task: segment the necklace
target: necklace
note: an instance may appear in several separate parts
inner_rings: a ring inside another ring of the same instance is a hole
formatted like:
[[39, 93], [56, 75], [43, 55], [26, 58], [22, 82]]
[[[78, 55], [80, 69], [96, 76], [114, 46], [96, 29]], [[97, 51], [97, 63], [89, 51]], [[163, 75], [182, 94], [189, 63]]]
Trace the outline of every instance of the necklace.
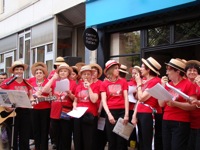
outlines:
[[111, 82], [115, 82], [119, 79], [118, 78], [117, 76], [114, 80], [110, 78], [108, 80]]
[[41, 82], [37, 81], [36, 82], [38, 89], [38, 91], [41, 91], [42, 89], [42, 85], [44, 81], [43, 79]]

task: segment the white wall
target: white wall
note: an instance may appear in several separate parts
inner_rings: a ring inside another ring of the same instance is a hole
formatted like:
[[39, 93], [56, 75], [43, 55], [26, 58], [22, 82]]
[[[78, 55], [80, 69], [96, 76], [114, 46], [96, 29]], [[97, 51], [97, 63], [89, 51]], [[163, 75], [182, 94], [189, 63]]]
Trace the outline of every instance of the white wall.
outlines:
[[4, 13], [0, 15], [0, 38], [2, 38], [13, 33], [15, 33], [21, 30], [32, 26], [40, 22], [42, 22], [52, 17], [56, 14], [74, 6], [79, 4], [83, 2], [85, 2], [85, 0], [6, 0], [5, 9]]

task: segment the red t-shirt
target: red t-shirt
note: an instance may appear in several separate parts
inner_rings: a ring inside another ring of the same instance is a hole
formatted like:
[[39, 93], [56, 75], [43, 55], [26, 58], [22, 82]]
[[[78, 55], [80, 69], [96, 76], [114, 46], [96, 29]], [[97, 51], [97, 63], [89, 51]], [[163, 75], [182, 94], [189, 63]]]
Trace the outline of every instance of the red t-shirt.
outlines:
[[102, 82], [103, 81], [99, 80], [98, 81], [93, 83], [97, 88], [98, 86], [98, 91], [99, 95], [98, 93], [99, 99], [98, 97], [97, 104], [98, 108], [99, 108], [101, 100], [100, 89], [100, 85], [101, 87]]
[[[46, 101], [42, 101], [44, 102], [39, 102], [38, 104], [34, 105], [34, 109], [43, 109], [50, 108], [51, 107], [51, 103]], [[39, 87], [38, 86], [36, 82], [36, 78], [34, 77], [32, 78], [31, 79], [30, 81], [29, 79], [30, 84], [35, 88], [32, 90], [32, 92], [34, 95], [37, 91]], [[48, 79], [44, 79], [44, 81], [41, 86], [42, 87], [46, 86], [45, 85], [48, 81]], [[47, 93], [42, 93], [42, 96], [46, 97], [50, 94]]]
[[[96, 103], [91, 102], [90, 98], [89, 97], [88, 89], [84, 87], [83, 82], [80, 82], [76, 89], [75, 95], [77, 99], [77, 107], [88, 107], [87, 111], [85, 111], [91, 113], [95, 116], [99, 115], [98, 114], [98, 104]], [[93, 92], [94, 93], [100, 94], [99, 93], [99, 88], [100, 87], [96, 86], [93, 82], [90, 86]]]
[[12, 79], [14, 77], [11, 77], [5, 80], [4, 81], [2, 84], [1, 88], [3, 89], [12, 90], [16, 90], [23, 91], [27, 93], [28, 96], [29, 94], [30, 89], [31, 91], [31, 87], [23, 81], [24, 82], [18, 83], [16, 80], [11, 83], [12, 84], [7, 85], [4, 83], [6, 83]]
[[[51, 110], [50, 117], [54, 119], [58, 119], [60, 118], [60, 114], [62, 109], [62, 106], [65, 106], [71, 109], [72, 111], [73, 105], [72, 106], [73, 101], [68, 97], [65, 96], [67, 95], [66, 92], [63, 92], [61, 95], [60, 93], [55, 91], [56, 84], [57, 83], [55, 82], [59, 80], [56, 80], [52, 83], [51, 89], [52, 88], [53, 95], [57, 97], [57, 100], [52, 102], [51, 105]], [[74, 94], [75, 92], [76, 86], [77, 86], [74, 80], [70, 80], [69, 78], [69, 81], [70, 87], [69, 87], [71, 92]]]
[[[157, 110], [157, 113], [162, 113], [162, 110], [158, 103], [158, 100], [151, 96], [151, 97], [144, 102], [144, 104], [140, 103], [139, 103], [137, 108], [137, 112], [142, 113], [152, 113], [152, 109], [150, 107], [143, 105], [146, 104]], [[162, 82], [161, 81], [159, 77], [155, 77], [150, 80], [145, 82], [142, 86], [142, 91], [144, 91], [146, 89], [152, 88], [154, 86], [158, 83]]]
[[125, 102], [123, 92], [124, 90], [128, 90], [128, 84], [126, 80], [122, 78], [119, 79], [115, 82], [111, 82], [108, 80], [104, 80], [101, 85], [100, 90], [100, 92], [106, 92], [107, 100], [107, 104], [109, 109], [125, 109]]
[[[166, 104], [164, 111], [163, 119], [166, 120], [171, 120], [185, 122], [190, 122], [190, 116], [189, 118], [190, 111], [188, 111], [181, 109], [177, 107], [171, 107], [167, 105]], [[189, 80], [185, 79], [183, 79], [176, 85], [174, 85], [171, 81], [169, 84], [180, 90], [184, 93], [188, 95], [189, 96], [196, 95], [196, 89], [194, 85]], [[168, 87], [164, 87], [175, 97], [177, 97], [177, 101], [184, 103], [187, 103], [185, 99], [177, 94], [177, 93], [172, 90], [171, 91]]]
[[[190, 126], [192, 129], [200, 129], [200, 108], [198, 108], [194, 109], [196, 110], [190, 111], [190, 123], [191, 121]], [[198, 101], [200, 98], [200, 87], [196, 84], [195, 83], [197, 97]]]
[[49, 73], [48, 78], [50, 80], [52, 78], [56, 71], [57, 70], [53, 70]]

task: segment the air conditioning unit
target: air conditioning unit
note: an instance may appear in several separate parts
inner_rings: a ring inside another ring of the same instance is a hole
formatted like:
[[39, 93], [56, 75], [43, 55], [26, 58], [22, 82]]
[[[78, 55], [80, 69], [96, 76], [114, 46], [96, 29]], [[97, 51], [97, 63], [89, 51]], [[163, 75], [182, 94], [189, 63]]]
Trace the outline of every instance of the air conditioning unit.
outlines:
[[83, 58], [79, 57], [65, 56], [64, 58], [66, 63], [70, 66], [74, 66], [76, 63], [81, 62], [82, 62], [82, 59]]

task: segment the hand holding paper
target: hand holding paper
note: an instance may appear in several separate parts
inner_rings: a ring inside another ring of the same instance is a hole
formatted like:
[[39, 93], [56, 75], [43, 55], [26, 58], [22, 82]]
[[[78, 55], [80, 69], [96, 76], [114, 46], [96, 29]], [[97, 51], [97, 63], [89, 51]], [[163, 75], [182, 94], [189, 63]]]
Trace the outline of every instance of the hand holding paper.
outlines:
[[173, 90], [174, 91], [187, 100], [190, 100], [190, 97], [178, 89], [172, 86], [168, 83], [166, 83], [166, 86]]
[[76, 109], [74, 109], [68, 113], [67, 112], [68, 115], [73, 117], [76, 118], [81, 118], [79, 117], [83, 116], [83, 114], [87, 111], [88, 107], [76, 107]]
[[119, 118], [113, 130], [113, 132], [114, 132], [127, 140], [128, 140], [134, 128], [134, 126], [132, 124], [128, 123], [125, 125], [123, 123], [123, 119], [121, 118]]
[[172, 100], [173, 98], [173, 96], [159, 83], [158, 83], [153, 87], [151, 88], [146, 90], [151, 96], [159, 100]]

